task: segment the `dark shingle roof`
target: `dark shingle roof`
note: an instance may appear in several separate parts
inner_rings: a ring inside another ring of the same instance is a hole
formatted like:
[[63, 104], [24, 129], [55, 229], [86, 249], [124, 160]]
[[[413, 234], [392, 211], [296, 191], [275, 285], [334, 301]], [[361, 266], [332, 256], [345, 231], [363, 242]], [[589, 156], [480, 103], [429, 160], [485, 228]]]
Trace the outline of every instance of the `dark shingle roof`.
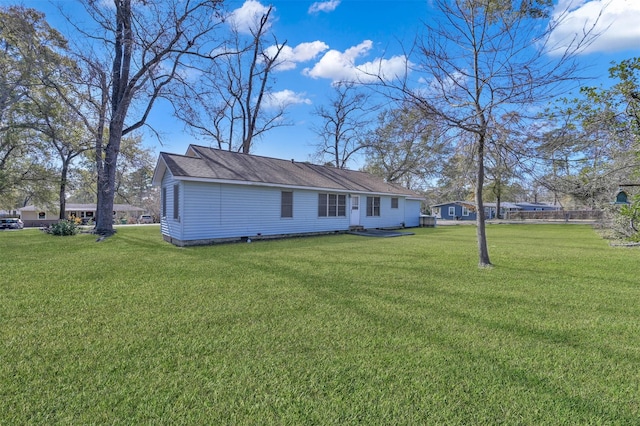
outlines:
[[439, 207], [448, 205], [453, 204], [462, 205], [466, 205], [475, 207], [476, 206], [475, 202], [469, 201], [459, 200], [455, 200], [457, 201], [451, 201], [443, 203], [435, 204], [431, 205], [431, 207]]
[[317, 189], [402, 195], [422, 198], [419, 194], [398, 185], [388, 183], [377, 177], [365, 172], [340, 169], [332, 167], [252, 155], [191, 145], [185, 155], [160, 153], [160, 157], [173, 176], [179, 179], [220, 181], [294, 187], [305, 187]]

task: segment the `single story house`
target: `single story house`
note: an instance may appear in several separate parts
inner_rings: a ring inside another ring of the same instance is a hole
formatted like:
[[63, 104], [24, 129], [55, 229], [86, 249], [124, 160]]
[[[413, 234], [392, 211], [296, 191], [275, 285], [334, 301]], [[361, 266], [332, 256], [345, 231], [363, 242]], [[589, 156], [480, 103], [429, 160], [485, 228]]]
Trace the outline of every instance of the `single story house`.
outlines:
[[[476, 206], [474, 202], [464, 201], [454, 201], [452, 202], [437, 204], [432, 206], [434, 214], [437, 218], [447, 220], [466, 220], [475, 221], [477, 217], [476, 212]], [[542, 203], [528, 203], [524, 202], [520, 203], [502, 202], [500, 208], [502, 218], [507, 217], [509, 213], [525, 211], [555, 211], [563, 209], [559, 206]], [[497, 216], [497, 203], [484, 202], [485, 219], [495, 219]]]
[[160, 152], [152, 183], [161, 187], [161, 232], [166, 241], [181, 246], [297, 235], [339, 232], [363, 228], [419, 227], [422, 197], [417, 193], [364, 172], [227, 151], [190, 144], [185, 155]]
[[[520, 211], [521, 209], [517, 204], [509, 202], [501, 202], [500, 207], [500, 213], [501, 211], [500, 217], [507, 217], [508, 213]], [[494, 219], [498, 217], [497, 212], [497, 203], [492, 203], [486, 202], [488, 203], [484, 203], [485, 215], [485, 219]]]
[[453, 201], [450, 202], [432, 205], [432, 213], [437, 219], [448, 220], [469, 220], [476, 221], [476, 208], [475, 203], [467, 201]]
[[[517, 203], [507, 202], [502, 202], [500, 208], [502, 218], [508, 217], [509, 213], [525, 211], [556, 211], [563, 210], [561, 206], [542, 203], [531, 203], [521, 202]], [[489, 219], [493, 219], [497, 217], [496, 211], [497, 209], [497, 203], [484, 203], [486, 218]]]
[[[47, 209], [31, 205], [19, 209], [21, 219], [24, 223], [25, 227], [34, 227], [47, 226], [59, 220], [59, 209]], [[85, 222], [89, 222], [94, 218], [97, 208], [96, 204], [81, 204], [67, 203], [65, 207], [67, 218], [72, 217], [80, 218]], [[127, 204], [114, 204], [113, 217], [114, 221], [125, 221], [125, 223], [130, 219], [136, 218], [140, 214], [144, 212], [144, 209]]]
[[562, 210], [562, 206], [543, 203], [530, 203], [522, 202], [520, 203], [513, 203], [518, 207], [520, 211], [557, 211]]

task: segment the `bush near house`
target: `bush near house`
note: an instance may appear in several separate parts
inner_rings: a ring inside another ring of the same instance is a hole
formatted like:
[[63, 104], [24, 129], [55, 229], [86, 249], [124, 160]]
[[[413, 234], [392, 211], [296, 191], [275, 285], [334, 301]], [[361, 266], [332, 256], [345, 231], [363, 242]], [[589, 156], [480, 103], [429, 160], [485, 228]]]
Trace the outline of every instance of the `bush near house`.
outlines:
[[640, 194], [632, 197], [630, 204], [621, 206], [620, 210], [620, 214], [624, 219], [629, 227], [628, 234], [629, 232], [628, 239], [636, 242], [640, 241]]
[[640, 195], [636, 195], [628, 200], [629, 204], [612, 204], [604, 209], [604, 215], [602, 223], [603, 231], [603, 235], [612, 240], [631, 242], [640, 242]]
[[79, 226], [81, 223], [81, 219], [77, 218], [71, 218], [67, 220], [61, 220], [48, 226], [48, 227], [43, 230], [47, 233], [58, 236], [69, 236], [76, 235], [79, 231]]
[[474, 226], [415, 229], [415, 236], [379, 239], [342, 235], [181, 249], [162, 241], [158, 226], [122, 227], [116, 235], [96, 244], [94, 235], [81, 234], [73, 238], [54, 238], [34, 230], [0, 233], [3, 272], [0, 276], [0, 399], [0, 424], [636, 424], [640, 414], [637, 389], [640, 378], [638, 248], [612, 248], [587, 225], [489, 225], [487, 231], [494, 269], [478, 270]]

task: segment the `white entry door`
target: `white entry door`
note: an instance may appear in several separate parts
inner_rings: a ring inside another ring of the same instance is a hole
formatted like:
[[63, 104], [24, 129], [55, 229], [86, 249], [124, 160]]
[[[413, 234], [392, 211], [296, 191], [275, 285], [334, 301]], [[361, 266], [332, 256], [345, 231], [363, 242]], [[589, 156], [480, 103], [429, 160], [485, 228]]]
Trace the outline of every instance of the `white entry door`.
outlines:
[[359, 201], [360, 197], [357, 195], [351, 195], [350, 200], [350, 226], [360, 226], [360, 205]]

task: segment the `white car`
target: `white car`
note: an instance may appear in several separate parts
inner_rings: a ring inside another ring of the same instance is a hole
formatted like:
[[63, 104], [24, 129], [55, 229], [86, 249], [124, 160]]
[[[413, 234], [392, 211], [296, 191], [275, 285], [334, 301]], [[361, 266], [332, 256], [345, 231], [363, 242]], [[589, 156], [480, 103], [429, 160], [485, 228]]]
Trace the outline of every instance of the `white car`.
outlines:
[[150, 215], [141, 215], [138, 219], [138, 223], [141, 224], [150, 224], [154, 223], [153, 217]]
[[1, 219], [0, 220], [0, 229], [23, 229], [24, 225], [20, 218], [3, 218]]

